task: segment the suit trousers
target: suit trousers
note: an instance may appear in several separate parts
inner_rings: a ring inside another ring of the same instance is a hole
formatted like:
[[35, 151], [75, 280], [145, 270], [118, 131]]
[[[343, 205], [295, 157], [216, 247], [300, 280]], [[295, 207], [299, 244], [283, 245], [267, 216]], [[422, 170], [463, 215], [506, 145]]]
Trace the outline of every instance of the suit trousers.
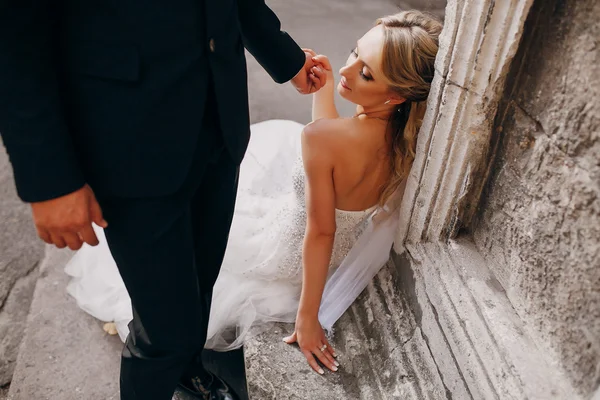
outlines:
[[212, 296], [212, 289], [218, 275], [225, 251], [234, 209], [239, 171], [239, 165], [225, 148], [219, 126], [217, 112], [209, 95], [203, 120], [202, 137], [211, 139], [200, 141], [186, 180], [180, 189], [168, 196], [147, 198], [118, 198], [97, 196], [109, 226], [105, 230], [108, 244], [131, 298], [134, 318], [128, 327], [130, 331], [122, 354], [120, 380], [121, 400], [170, 400], [179, 379], [190, 370], [201, 368], [200, 355], [205, 344]]

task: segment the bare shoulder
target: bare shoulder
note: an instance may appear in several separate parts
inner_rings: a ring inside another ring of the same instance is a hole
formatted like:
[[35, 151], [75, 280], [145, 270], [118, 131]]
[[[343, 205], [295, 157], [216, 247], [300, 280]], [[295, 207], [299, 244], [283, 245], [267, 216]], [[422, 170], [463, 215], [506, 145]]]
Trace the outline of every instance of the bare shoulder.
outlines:
[[323, 118], [306, 125], [302, 133], [302, 144], [310, 149], [314, 149], [316, 148], [333, 150], [337, 144], [341, 143], [345, 140], [349, 139], [350, 134], [354, 129], [354, 125], [352, 120], [345, 118], [329, 119]]

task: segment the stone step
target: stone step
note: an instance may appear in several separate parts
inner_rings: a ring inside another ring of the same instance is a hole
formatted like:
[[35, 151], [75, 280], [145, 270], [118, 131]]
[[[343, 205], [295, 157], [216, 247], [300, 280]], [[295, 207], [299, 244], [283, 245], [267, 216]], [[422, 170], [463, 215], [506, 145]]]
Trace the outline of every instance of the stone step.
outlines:
[[35, 228], [31, 220], [31, 213], [29, 205], [23, 203], [18, 199], [13, 180], [13, 172], [0, 136], [0, 400], [5, 399], [7, 392], [7, 387], [11, 381], [18, 352], [29, 312], [32, 297], [39, 271], [39, 263], [44, 255], [44, 244], [37, 236]]
[[293, 325], [278, 325], [277, 329], [254, 337], [246, 344], [245, 355], [250, 399], [334, 399], [371, 400], [404, 399], [408, 400], [437, 399], [579, 399], [557, 367], [529, 336], [526, 327], [509, 302], [503, 289], [489, 271], [482, 257], [469, 239], [459, 239], [446, 244], [429, 243], [411, 247], [401, 256], [395, 255], [335, 326], [333, 342], [341, 365], [340, 371], [320, 376], [312, 371], [297, 347], [287, 345], [280, 340], [292, 331]]
[[[70, 251], [47, 247], [46, 256], [40, 267], [40, 276], [35, 289], [30, 312], [7, 399], [14, 400], [46, 399], [51, 400], [102, 400], [119, 399], [119, 385], [120, 355], [123, 344], [118, 337], [105, 334], [102, 328], [103, 322], [97, 320], [78, 308], [74, 300], [67, 294], [66, 289], [69, 278], [64, 272], [65, 265], [74, 253]], [[218, 374], [228, 381], [240, 395], [243, 400], [247, 399], [242, 350], [227, 353], [205, 352], [204, 359], [207, 368]], [[174, 394], [174, 400], [192, 400], [191, 396], [179, 391]]]
[[322, 377], [312, 371], [298, 347], [284, 344], [281, 339], [293, 331], [293, 324], [280, 324], [273, 330], [250, 339], [245, 347], [246, 371], [249, 388], [249, 399], [256, 400], [269, 398], [284, 399], [317, 399], [321, 400], [346, 399], [356, 400], [415, 399], [429, 399], [434, 400], [446, 398], [446, 390], [423, 335], [402, 292], [395, 290], [398, 280], [395, 266], [390, 262], [381, 272], [337, 323], [332, 342], [341, 365], [338, 373], [327, 372]]
[[37, 283], [32, 302], [31, 309], [8, 396], [10, 400], [44, 399], [53, 400], [106, 400], [119, 398], [118, 381], [120, 354], [122, 345], [118, 338], [104, 333], [101, 322], [81, 311], [66, 291], [68, 278], [62, 269], [72, 255], [71, 251], [47, 247], [46, 256], [40, 267], [40, 277]]
[[533, 340], [528, 327], [519, 317], [498, 280], [494, 277], [481, 254], [469, 237], [463, 237], [446, 243], [427, 243], [409, 246], [403, 257], [396, 257], [396, 264], [403, 272], [403, 281], [412, 291], [411, 304], [445, 384], [454, 398], [531, 400], [570, 399], [580, 399], [558, 367], [556, 362]]

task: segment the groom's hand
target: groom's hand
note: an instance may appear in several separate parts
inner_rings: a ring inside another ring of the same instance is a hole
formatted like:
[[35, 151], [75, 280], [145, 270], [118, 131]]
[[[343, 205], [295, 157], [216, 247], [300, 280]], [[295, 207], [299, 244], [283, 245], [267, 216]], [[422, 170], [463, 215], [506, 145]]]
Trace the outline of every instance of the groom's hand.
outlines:
[[295, 77], [291, 81], [291, 82], [300, 94], [308, 94], [313, 93], [321, 89], [326, 83], [326, 77], [316, 75], [312, 73], [312, 68], [316, 65], [312, 57], [317, 54], [315, 52], [309, 49], [303, 49], [306, 57], [305, 64]]
[[91, 188], [86, 185], [80, 189], [58, 198], [40, 202], [31, 203], [33, 217], [39, 237], [47, 243], [56, 245], [59, 249], [68, 246], [72, 251], [81, 248], [84, 242], [94, 246], [99, 243], [92, 226], [92, 222], [106, 229], [107, 223], [103, 218], [101, 209]]

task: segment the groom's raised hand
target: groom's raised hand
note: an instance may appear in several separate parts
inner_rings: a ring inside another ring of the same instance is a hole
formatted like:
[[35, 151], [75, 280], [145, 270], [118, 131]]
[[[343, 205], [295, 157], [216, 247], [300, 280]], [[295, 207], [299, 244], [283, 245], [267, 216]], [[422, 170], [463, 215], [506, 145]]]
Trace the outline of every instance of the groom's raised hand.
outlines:
[[73, 250], [78, 250], [85, 243], [94, 246], [99, 243], [92, 226], [92, 222], [106, 229], [107, 223], [103, 217], [101, 209], [91, 188], [86, 185], [80, 189], [58, 198], [39, 202], [31, 203], [33, 217], [39, 237], [47, 243], [55, 245], [60, 248], [68, 247]]
[[304, 66], [302, 68], [294, 78], [292, 78], [291, 82], [300, 94], [308, 94], [316, 92], [322, 88], [326, 83], [326, 77], [314, 75], [311, 70], [316, 64], [313, 58], [316, 54], [315, 52], [309, 49], [303, 49], [305, 53], [306, 59]]

